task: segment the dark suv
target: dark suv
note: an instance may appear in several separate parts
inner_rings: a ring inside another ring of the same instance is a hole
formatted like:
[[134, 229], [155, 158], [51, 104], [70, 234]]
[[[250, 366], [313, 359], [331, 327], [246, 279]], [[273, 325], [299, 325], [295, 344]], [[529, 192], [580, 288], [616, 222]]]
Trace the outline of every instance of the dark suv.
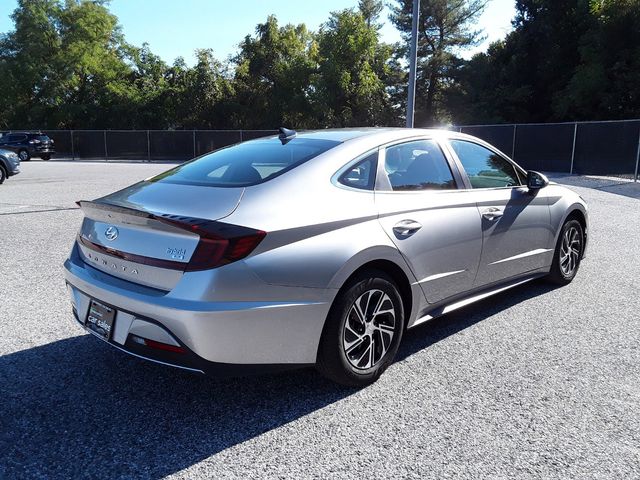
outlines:
[[0, 132], [0, 148], [13, 151], [19, 155], [21, 161], [27, 161], [34, 157], [38, 157], [48, 161], [55, 152], [54, 147], [54, 141], [41, 132], [12, 132]]

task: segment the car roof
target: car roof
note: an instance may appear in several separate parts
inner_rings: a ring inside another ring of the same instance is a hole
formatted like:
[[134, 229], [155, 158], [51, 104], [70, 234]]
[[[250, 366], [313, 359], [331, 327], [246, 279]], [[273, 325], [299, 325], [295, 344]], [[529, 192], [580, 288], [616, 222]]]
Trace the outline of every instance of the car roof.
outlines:
[[298, 131], [296, 137], [303, 138], [330, 140], [341, 142], [349, 141], [349, 140], [383, 134], [396, 134], [400, 137], [408, 135], [414, 135], [428, 131], [434, 132], [443, 130], [432, 129], [428, 130], [393, 127], [360, 127], [356, 128], [325, 129], [311, 130], [306, 130]]

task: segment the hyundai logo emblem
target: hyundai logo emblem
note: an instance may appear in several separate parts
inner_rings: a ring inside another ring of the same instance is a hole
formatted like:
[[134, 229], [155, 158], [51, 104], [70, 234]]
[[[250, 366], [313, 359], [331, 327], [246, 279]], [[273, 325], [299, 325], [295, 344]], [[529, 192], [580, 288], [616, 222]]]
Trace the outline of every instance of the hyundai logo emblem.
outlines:
[[119, 233], [117, 228], [114, 226], [110, 226], [106, 229], [105, 234], [105, 238], [106, 236], [107, 240], [111, 241], [115, 240], [118, 236]]

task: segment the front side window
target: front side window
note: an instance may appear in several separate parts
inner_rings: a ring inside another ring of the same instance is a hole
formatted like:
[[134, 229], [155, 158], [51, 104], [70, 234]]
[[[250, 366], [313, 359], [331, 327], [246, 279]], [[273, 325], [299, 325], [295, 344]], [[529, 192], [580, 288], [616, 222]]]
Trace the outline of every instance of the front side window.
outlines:
[[155, 182], [195, 185], [229, 187], [240, 187], [253, 185], [266, 181], [287, 171], [319, 155], [341, 143], [333, 140], [310, 139], [302, 137], [292, 139], [283, 144], [278, 138], [261, 139], [239, 144], [218, 150], [172, 169], [149, 180]]
[[366, 190], [373, 190], [375, 182], [378, 154], [377, 150], [376, 152], [369, 155], [362, 160], [351, 167], [339, 177], [338, 181], [342, 184], [349, 187]]
[[515, 169], [513, 165], [505, 159], [496, 153], [480, 145], [468, 141], [458, 140], [450, 140], [451, 145], [458, 157], [467, 174], [473, 188], [493, 188], [517, 186], [521, 185]]
[[456, 184], [447, 161], [438, 144], [432, 140], [420, 140], [392, 146], [386, 149], [385, 160], [385, 169], [393, 190], [399, 191], [456, 189]]

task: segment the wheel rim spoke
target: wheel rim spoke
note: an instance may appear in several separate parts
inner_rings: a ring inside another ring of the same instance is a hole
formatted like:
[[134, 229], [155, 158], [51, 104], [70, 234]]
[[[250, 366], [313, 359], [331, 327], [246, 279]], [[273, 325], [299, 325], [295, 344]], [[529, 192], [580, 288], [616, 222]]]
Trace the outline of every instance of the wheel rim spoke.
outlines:
[[350, 364], [357, 369], [365, 370], [374, 367], [384, 358], [392, 344], [395, 333], [396, 321], [394, 304], [388, 294], [379, 289], [373, 289], [365, 292], [356, 299], [349, 311], [345, 322], [342, 337], [344, 353]]
[[345, 351], [348, 355], [350, 353], [360, 346], [364, 341], [366, 337], [364, 335], [360, 337], [359, 337], [355, 340], [351, 342], [347, 345], [345, 347]]
[[564, 234], [562, 239], [559, 258], [560, 268], [562, 272], [565, 276], [570, 276], [575, 270], [578, 264], [581, 252], [581, 240], [579, 231], [574, 227], [570, 227]]

